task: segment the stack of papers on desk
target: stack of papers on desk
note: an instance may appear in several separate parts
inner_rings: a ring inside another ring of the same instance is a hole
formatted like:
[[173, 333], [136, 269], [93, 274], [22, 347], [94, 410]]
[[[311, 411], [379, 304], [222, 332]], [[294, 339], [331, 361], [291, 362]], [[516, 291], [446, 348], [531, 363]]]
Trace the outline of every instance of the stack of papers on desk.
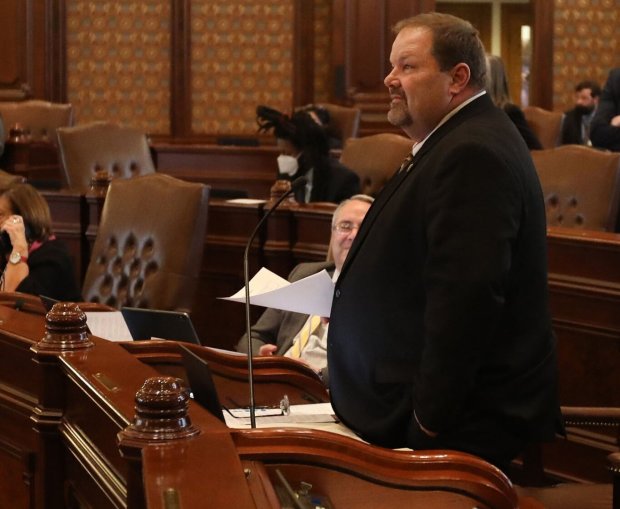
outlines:
[[[256, 414], [256, 428], [295, 428], [316, 429], [331, 432], [361, 440], [356, 434], [344, 425], [340, 423], [334, 413], [330, 403], [321, 403], [317, 404], [290, 405], [290, 415], [273, 415], [260, 417], [257, 409]], [[238, 418], [234, 417], [228, 412], [224, 410], [225, 422], [229, 428], [245, 429], [250, 428], [249, 412], [247, 417]], [[230, 412], [234, 413], [236, 409], [231, 409]]]

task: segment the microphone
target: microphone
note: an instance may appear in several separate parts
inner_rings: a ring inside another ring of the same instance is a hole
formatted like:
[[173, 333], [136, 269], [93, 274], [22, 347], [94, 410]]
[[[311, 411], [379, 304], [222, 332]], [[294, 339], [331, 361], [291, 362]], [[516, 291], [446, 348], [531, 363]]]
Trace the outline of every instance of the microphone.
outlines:
[[244, 271], [245, 297], [245, 308], [246, 330], [248, 356], [248, 373], [250, 404], [250, 420], [251, 428], [256, 428], [256, 419], [255, 414], [256, 408], [254, 395], [253, 372], [253, 361], [251, 332], [250, 313], [249, 271], [249, 265], [248, 261], [250, 248], [259, 230], [268, 218], [289, 195], [301, 187], [306, 185], [308, 179], [304, 176], [300, 176], [291, 182], [291, 188], [281, 196], [267, 212], [261, 218], [252, 232], [246, 244], [243, 261]]

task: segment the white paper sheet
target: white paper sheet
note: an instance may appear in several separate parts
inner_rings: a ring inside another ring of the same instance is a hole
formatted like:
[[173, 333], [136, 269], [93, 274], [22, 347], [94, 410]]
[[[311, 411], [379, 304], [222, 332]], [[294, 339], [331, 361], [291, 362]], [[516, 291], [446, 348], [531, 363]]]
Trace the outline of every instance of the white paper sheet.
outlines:
[[111, 312], [86, 312], [87, 320], [87, 326], [93, 335], [112, 341], [132, 341], [132, 337], [130, 332], [120, 311], [115, 311]]
[[246, 204], [250, 205], [266, 203], [266, 200], [262, 199], [240, 198], [235, 198], [237, 199], [232, 199], [226, 200], [227, 203], [242, 204]]
[[[249, 287], [251, 304], [278, 309], [326, 317], [330, 316], [334, 287], [331, 276], [324, 270], [300, 280], [291, 283], [265, 268], [261, 268], [259, 272], [250, 280]], [[221, 299], [241, 303], [245, 303], [245, 287], [233, 295]]]

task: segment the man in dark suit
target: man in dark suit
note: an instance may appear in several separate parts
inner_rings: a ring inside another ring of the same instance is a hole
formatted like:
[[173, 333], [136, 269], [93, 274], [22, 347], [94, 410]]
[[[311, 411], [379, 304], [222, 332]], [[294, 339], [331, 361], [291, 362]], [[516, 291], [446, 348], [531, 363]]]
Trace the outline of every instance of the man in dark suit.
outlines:
[[601, 95], [596, 113], [592, 121], [590, 134], [592, 143], [594, 147], [602, 148], [614, 151], [620, 151], [620, 68], [616, 68], [611, 70]]
[[[303, 347], [294, 347], [295, 343], [300, 342], [303, 336], [302, 331], [313, 322], [307, 314], [268, 308], [251, 329], [252, 341], [252, 348], [254, 355], [285, 355], [305, 361], [327, 380], [327, 364], [326, 349], [327, 323], [316, 324]], [[355, 195], [349, 199], [341, 202], [334, 212], [332, 219], [332, 231], [330, 241], [330, 250], [334, 261], [298, 264], [287, 278], [292, 282], [297, 281], [325, 269], [329, 272], [333, 279], [337, 278], [360, 225], [374, 198], [366, 195]], [[236, 346], [238, 351], [247, 353], [247, 337], [245, 334]]]
[[575, 87], [575, 107], [565, 112], [562, 121], [560, 140], [560, 144], [578, 144], [591, 146], [590, 133], [590, 125], [601, 95], [601, 90], [599, 85], [595, 81], [586, 80], [578, 83]]
[[485, 93], [485, 52], [475, 29], [467, 22], [446, 14], [425, 13], [398, 23], [390, 59], [394, 68], [385, 79], [391, 98], [388, 120], [403, 129], [415, 142], [411, 159], [393, 176], [372, 205], [353, 244], [336, 285], [328, 339], [331, 400], [339, 419], [369, 442], [391, 448], [407, 446], [416, 449], [455, 449], [476, 454], [503, 468], [530, 442], [554, 438], [558, 420], [556, 351], [548, 307], [547, 288], [545, 212], [542, 193], [528, 149], [513, 124]]

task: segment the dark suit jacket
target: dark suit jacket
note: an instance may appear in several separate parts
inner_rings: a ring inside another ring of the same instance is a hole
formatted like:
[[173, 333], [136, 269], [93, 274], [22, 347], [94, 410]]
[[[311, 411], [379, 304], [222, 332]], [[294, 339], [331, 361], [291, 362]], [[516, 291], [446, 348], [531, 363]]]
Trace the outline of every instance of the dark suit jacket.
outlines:
[[[324, 167], [314, 169], [312, 180], [312, 190], [310, 198], [310, 202], [327, 202], [338, 203], [352, 196], [361, 192], [359, 176], [348, 168], [335, 159], [330, 157]], [[295, 194], [297, 201], [303, 204], [305, 196], [305, 187], [301, 187]], [[291, 181], [306, 173], [302, 167], [296, 174], [291, 177]]]
[[620, 114], [620, 67], [610, 71], [607, 81], [602, 91], [596, 113], [591, 123], [590, 130], [590, 137], [594, 147], [602, 148], [614, 151], [620, 151], [620, 127], [611, 126], [610, 122], [613, 117]]
[[584, 141], [582, 133], [582, 122], [583, 114], [579, 112], [574, 108], [565, 112], [562, 122], [560, 138], [560, 144], [584, 144]]
[[[269, 308], [267, 308], [256, 323], [251, 329], [253, 354], [257, 356], [259, 348], [266, 344], [274, 344], [278, 346], [275, 355], [283, 355], [292, 345], [293, 340], [308, 318], [307, 314], [298, 313]], [[296, 266], [290, 274], [288, 280], [292, 282], [299, 280], [325, 269], [332, 273], [334, 268], [333, 262], [317, 262], [315, 263], [303, 263]], [[240, 352], [247, 353], [247, 336], [245, 333], [235, 348]]]
[[[409, 169], [394, 175], [370, 208], [353, 244], [336, 285], [328, 338], [328, 357], [332, 403], [342, 421], [372, 443], [389, 447], [451, 448], [477, 454], [499, 464], [515, 456], [526, 442], [554, 437], [559, 411], [556, 394], [557, 375], [556, 356], [547, 299], [545, 210], [539, 182], [527, 148], [512, 122], [485, 95], [469, 104], [444, 124], [425, 142]], [[429, 439], [418, 426], [414, 413], [424, 427], [440, 434], [436, 439]]]
[[82, 299], [76, 279], [73, 261], [64, 243], [58, 240], [47, 240], [41, 244], [39, 248], [33, 251], [28, 257], [29, 275], [17, 286], [16, 291], [36, 295], [42, 295], [64, 301], [80, 302]]

